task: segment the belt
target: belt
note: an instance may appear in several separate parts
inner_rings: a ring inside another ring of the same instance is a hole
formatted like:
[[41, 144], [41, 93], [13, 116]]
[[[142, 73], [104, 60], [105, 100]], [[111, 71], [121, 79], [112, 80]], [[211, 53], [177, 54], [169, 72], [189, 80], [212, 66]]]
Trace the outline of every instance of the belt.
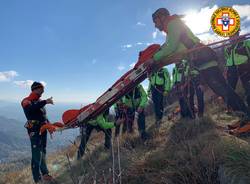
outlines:
[[32, 128], [34, 125], [39, 125], [40, 123], [40, 121], [36, 120], [29, 120], [25, 123], [24, 127], [28, 129]]

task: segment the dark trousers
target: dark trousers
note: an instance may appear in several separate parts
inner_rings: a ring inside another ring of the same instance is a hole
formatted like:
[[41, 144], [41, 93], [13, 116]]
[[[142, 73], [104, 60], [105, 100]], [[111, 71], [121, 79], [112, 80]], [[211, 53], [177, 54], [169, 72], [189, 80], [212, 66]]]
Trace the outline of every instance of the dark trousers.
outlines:
[[248, 62], [248, 63], [237, 66], [232, 66], [228, 67], [227, 74], [227, 80], [230, 86], [231, 86], [235, 91], [238, 80], [239, 79], [240, 79], [243, 87], [245, 91], [246, 101], [248, 105], [249, 108], [250, 106], [250, 62]]
[[148, 134], [146, 133], [145, 120], [145, 115], [143, 110], [142, 112], [138, 114], [137, 124], [138, 126], [138, 130], [140, 134], [140, 136], [142, 140], [146, 140], [148, 138]]
[[163, 93], [163, 89], [160, 89], [154, 86], [152, 86], [151, 90], [153, 105], [154, 103], [154, 108], [155, 116], [157, 121], [162, 119], [163, 115], [164, 108], [163, 103], [163, 98], [164, 100]]
[[204, 94], [200, 86], [200, 83], [199, 76], [195, 76], [197, 77], [193, 77], [188, 83], [181, 85], [185, 87], [180, 87], [181, 84], [177, 84], [179, 85], [178, 89], [179, 97], [180, 113], [183, 118], [195, 118], [195, 107], [194, 98], [195, 94], [196, 94], [198, 106], [198, 116], [203, 116], [204, 110]]
[[198, 76], [191, 78], [190, 87], [190, 94], [189, 98], [190, 102], [191, 110], [195, 116], [195, 110], [194, 106], [195, 108], [194, 101], [194, 95], [196, 95], [197, 101], [198, 111], [198, 115], [199, 117], [203, 116], [204, 112], [204, 93], [202, 89], [201, 90], [200, 81], [200, 77]]
[[250, 118], [250, 113], [244, 102], [235, 92], [232, 87], [229, 86], [226, 81], [218, 67], [210, 67], [210, 68], [203, 70], [200, 71], [200, 74], [203, 81], [207, 83], [207, 84], [214, 92], [215, 93], [220, 96], [225, 100], [229, 107], [230, 107], [235, 111], [240, 111], [244, 113]]
[[84, 155], [85, 151], [86, 145], [91, 135], [92, 130], [95, 129], [98, 131], [103, 131], [105, 135], [105, 142], [104, 144], [105, 148], [109, 149], [111, 145], [111, 141], [112, 131], [111, 129], [102, 129], [102, 128], [98, 126], [95, 126], [88, 124], [82, 127], [81, 128], [81, 142], [79, 147], [78, 152], [77, 158], [79, 159]]
[[[133, 108], [129, 108], [126, 110], [125, 121], [123, 124], [122, 132], [125, 133], [127, 130], [129, 134], [133, 132], [133, 125], [135, 113], [135, 110]], [[138, 114], [138, 116], [137, 122], [139, 133], [140, 131], [141, 136], [144, 136], [145, 132], [145, 116], [144, 111]], [[115, 131], [116, 136], [119, 135], [120, 129], [120, 125], [116, 126], [116, 133]]]
[[180, 92], [179, 93], [179, 97], [180, 113], [182, 118], [195, 118], [194, 113], [194, 89], [192, 84], [191, 82], [188, 84], [182, 84], [187, 86], [183, 87], [179, 87]]
[[41, 174], [44, 175], [49, 173], [48, 170], [46, 163], [46, 150], [47, 136], [47, 132], [45, 132], [41, 135], [40, 136], [38, 131], [35, 132], [29, 131], [28, 130], [29, 137], [30, 135], [31, 149], [32, 153], [31, 168], [34, 181], [37, 182], [40, 180], [41, 180]]
[[138, 114], [138, 120], [137, 121], [138, 129], [140, 133], [144, 133], [145, 131], [145, 115], [143, 110], [142, 112]]
[[[127, 120], [125, 119], [127, 118], [126, 113], [126, 109], [124, 108], [119, 108], [115, 109], [115, 120], [117, 121], [119, 119], [124, 119], [124, 122], [122, 122], [123, 126], [126, 126], [125, 125], [125, 124]], [[117, 137], [120, 133], [120, 129], [121, 125], [119, 124], [120, 125], [116, 125], [115, 130], [115, 136]], [[123, 127], [123, 131], [124, 133], [127, 129], [124, 127]]]

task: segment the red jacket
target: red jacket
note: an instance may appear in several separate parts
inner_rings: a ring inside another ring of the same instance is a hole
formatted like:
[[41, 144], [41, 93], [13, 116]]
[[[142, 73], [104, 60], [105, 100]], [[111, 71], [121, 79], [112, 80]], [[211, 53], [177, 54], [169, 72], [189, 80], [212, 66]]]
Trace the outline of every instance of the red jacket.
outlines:
[[48, 121], [46, 114], [45, 106], [46, 104], [46, 100], [40, 100], [40, 96], [37, 94], [33, 92], [30, 95], [22, 100], [21, 104], [23, 108], [25, 115], [28, 121], [29, 120], [36, 120], [39, 122], [40, 126], [44, 124], [44, 123]]

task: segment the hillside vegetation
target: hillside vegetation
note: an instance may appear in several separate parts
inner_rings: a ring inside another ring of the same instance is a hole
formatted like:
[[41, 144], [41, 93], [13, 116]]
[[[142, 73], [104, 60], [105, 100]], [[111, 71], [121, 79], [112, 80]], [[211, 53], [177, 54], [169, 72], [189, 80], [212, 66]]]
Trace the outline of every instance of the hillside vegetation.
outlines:
[[[160, 128], [155, 128], [153, 116], [147, 116], [147, 127], [150, 134], [150, 139], [144, 143], [139, 139], [137, 131], [132, 135], [123, 135], [119, 138], [113, 138], [113, 155], [111, 150], [105, 150], [103, 144], [103, 137], [102, 133], [94, 133], [89, 142], [86, 154], [82, 160], [76, 161], [76, 153], [78, 141], [67, 148], [58, 152], [48, 156], [48, 164], [52, 174], [56, 179], [56, 183], [69, 184], [87, 184], [104, 183], [109, 184], [114, 183], [137, 184], [222, 184], [248, 184], [250, 177], [250, 148], [249, 144], [250, 140], [247, 136], [238, 138], [230, 135], [216, 127], [225, 126], [232, 123], [237, 120], [236, 116], [226, 114], [223, 106], [219, 103], [211, 103], [207, 105], [206, 114], [204, 118], [193, 120], [185, 120], [175, 117], [170, 120], [165, 116]], [[26, 169], [4, 173], [0, 182], [12, 184], [16, 183], [21, 184], [27, 184], [32, 183], [30, 167], [28, 165]], [[166, 115], [170, 112], [175, 108], [175, 104], [165, 112]], [[120, 158], [120, 171], [119, 168], [118, 155]]]

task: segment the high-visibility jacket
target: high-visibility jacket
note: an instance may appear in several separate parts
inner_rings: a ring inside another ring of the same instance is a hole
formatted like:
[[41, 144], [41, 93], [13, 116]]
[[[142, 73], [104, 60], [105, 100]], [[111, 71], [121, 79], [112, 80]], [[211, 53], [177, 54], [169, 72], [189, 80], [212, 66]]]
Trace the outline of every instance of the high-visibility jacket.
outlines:
[[172, 76], [172, 85], [176, 85], [175, 84], [182, 81], [182, 73], [181, 73], [179, 68], [178, 68], [176, 64], [174, 68], [173, 67]]
[[162, 89], [167, 92], [170, 91], [171, 87], [171, 81], [169, 73], [167, 69], [165, 68], [161, 68], [159, 71], [152, 74], [149, 79], [149, 84], [148, 91], [152, 90], [151, 89], [151, 87], [155, 87], [159, 86], [164, 88]]
[[137, 109], [139, 107], [144, 108], [146, 106], [147, 100], [147, 95], [144, 89], [140, 83], [138, 86], [137, 86], [131, 91], [123, 97], [123, 102], [125, 105], [126, 106], [130, 108]]
[[173, 79], [173, 85], [179, 82], [181, 82], [186, 79], [184, 78], [191, 76], [189, 77], [194, 77], [198, 75], [200, 73], [195, 69], [191, 68], [189, 64], [186, 60], [183, 60], [180, 64], [175, 66], [173, 69], [172, 75]]
[[232, 45], [228, 47], [225, 47], [224, 52], [225, 57], [226, 61], [226, 66], [231, 66], [244, 64], [248, 62], [249, 62], [250, 56], [250, 40], [245, 40]]
[[98, 116], [93, 120], [88, 121], [87, 123], [93, 126], [99, 126], [103, 129], [109, 129], [115, 127], [115, 126], [114, 122], [110, 122], [106, 119], [108, 118], [103, 116], [105, 115], [102, 114]]
[[[153, 59], [156, 61], [162, 60], [169, 56], [177, 53], [181, 53], [187, 50], [188, 48], [187, 43], [184, 42], [188, 39], [188, 42], [192, 42], [193, 46], [200, 43], [200, 41], [184, 23], [177, 17], [179, 16], [171, 16], [167, 26], [167, 38], [168, 38], [167, 42], [162, 45], [160, 50], [158, 52], [154, 54]], [[205, 61], [199, 61], [201, 62], [198, 67], [200, 67], [197, 69], [201, 70], [206, 69], [210, 67], [216, 66], [219, 64], [214, 60], [210, 60], [212, 61], [203, 62]]]

